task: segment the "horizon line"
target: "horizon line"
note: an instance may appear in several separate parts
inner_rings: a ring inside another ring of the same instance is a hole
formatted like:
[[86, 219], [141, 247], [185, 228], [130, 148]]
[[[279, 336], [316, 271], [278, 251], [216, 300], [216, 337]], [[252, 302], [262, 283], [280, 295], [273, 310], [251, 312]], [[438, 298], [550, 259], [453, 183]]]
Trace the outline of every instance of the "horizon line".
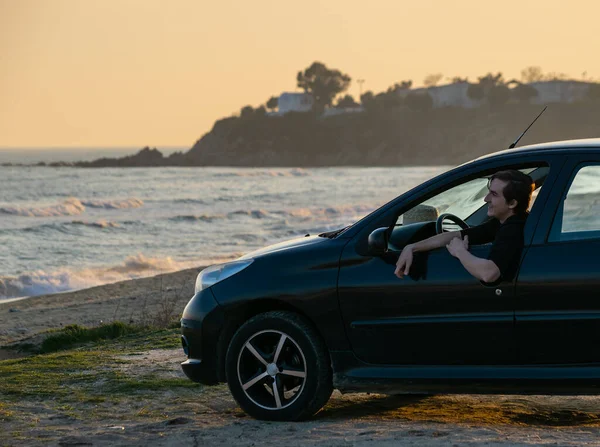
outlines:
[[129, 150], [131, 149], [136, 150], [140, 150], [146, 147], [153, 149], [155, 148], [159, 150], [161, 149], [172, 150], [191, 149], [192, 146], [186, 145], [187, 146], [171, 145], [145, 145], [143, 146], [0, 146], [0, 151], [9, 150], [38, 150], [42, 151], [49, 150], [68, 150], [72, 149], [95, 150], [111, 150], [120, 149]]

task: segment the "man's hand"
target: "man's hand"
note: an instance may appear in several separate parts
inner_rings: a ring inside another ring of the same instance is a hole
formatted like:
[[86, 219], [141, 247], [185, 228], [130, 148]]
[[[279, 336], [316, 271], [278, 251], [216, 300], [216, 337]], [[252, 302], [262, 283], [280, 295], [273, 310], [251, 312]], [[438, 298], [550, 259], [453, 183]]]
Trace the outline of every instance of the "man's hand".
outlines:
[[451, 255], [458, 258], [459, 254], [464, 251], [468, 251], [469, 245], [468, 240], [468, 236], [465, 236], [463, 240], [462, 238], [456, 237], [449, 242], [446, 246], [448, 250]]
[[409, 271], [413, 261], [413, 250], [411, 245], [407, 245], [402, 251], [396, 264], [396, 268], [394, 273], [397, 277], [402, 279], [404, 276], [409, 274]]

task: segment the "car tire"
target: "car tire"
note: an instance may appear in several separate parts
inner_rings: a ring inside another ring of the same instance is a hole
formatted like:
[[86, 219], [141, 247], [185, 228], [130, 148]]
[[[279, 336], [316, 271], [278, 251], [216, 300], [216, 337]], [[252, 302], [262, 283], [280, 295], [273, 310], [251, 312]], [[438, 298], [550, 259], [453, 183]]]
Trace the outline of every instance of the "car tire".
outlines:
[[327, 348], [316, 330], [300, 315], [285, 311], [273, 311], [255, 316], [242, 325], [233, 336], [228, 348], [225, 367], [228, 386], [234, 398], [245, 412], [256, 419], [278, 421], [294, 421], [306, 419], [317, 413], [329, 399], [333, 390], [331, 365]]

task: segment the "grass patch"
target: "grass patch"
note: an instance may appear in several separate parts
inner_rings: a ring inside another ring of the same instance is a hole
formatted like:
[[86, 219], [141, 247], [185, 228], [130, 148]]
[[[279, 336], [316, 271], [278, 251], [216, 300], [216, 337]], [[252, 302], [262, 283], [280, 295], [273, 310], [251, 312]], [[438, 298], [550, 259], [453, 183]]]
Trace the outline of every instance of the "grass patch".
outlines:
[[95, 352], [72, 351], [65, 353], [56, 353], [11, 360], [0, 361], [0, 394], [19, 396], [59, 397], [68, 395], [73, 391], [68, 388], [76, 384], [80, 386], [96, 379], [97, 371], [102, 365], [103, 359]]
[[0, 402], [0, 422], [7, 421], [11, 420], [14, 416], [14, 412], [8, 409], [5, 403]]
[[[84, 424], [106, 421], [161, 421], [173, 414], [181, 414], [191, 411], [194, 394], [205, 388], [173, 372], [180, 367], [178, 354], [165, 356], [161, 353], [152, 353], [158, 349], [180, 349], [180, 329], [135, 328], [135, 333], [102, 331], [91, 336], [87, 328], [67, 328], [48, 334], [52, 337], [70, 335], [55, 346], [63, 349], [71, 343], [88, 343], [76, 348], [26, 357], [0, 361], [0, 445], [6, 442], [3, 435], [9, 436], [9, 441], [20, 440], [39, 441], [36, 437], [44, 427], [58, 427], [65, 423], [62, 419]], [[53, 435], [41, 441], [53, 443], [59, 439]], [[185, 358], [181, 351], [181, 361]], [[35, 427], [38, 431], [30, 432]]]
[[180, 329], [154, 329], [146, 328], [144, 331], [127, 336], [122, 337], [114, 341], [110, 342], [110, 346], [117, 350], [142, 351], [157, 349], [171, 349], [181, 347]]
[[[92, 345], [69, 350], [35, 355], [29, 357], [0, 361], [0, 395], [17, 399], [25, 397], [49, 397], [56, 398], [64, 402], [78, 402], [103, 403], [107, 396], [119, 398], [133, 391], [141, 392], [145, 391], [168, 390], [195, 387], [199, 386], [188, 379], [157, 377], [147, 375], [125, 374], [119, 366], [129, 362], [123, 359], [123, 354], [133, 354], [141, 351], [176, 348], [180, 346], [179, 329], [152, 330], [148, 328], [130, 327], [112, 324], [105, 325], [108, 329], [101, 327], [93, 329], [68, 327], [51, 336], [54, 340], [50, 346], [56, 349], [63, 349], [70, 344], [76, 344], [98, 340]], [[4, 410], [0, 406], [0, 421]]]
[[109, 340], [117, 338], [142, 331], [144, 328], [120, 322], [113, 322], [115, 323], [106, 324], [93, 328], [88, 328], [77, 325], [71, 325], [67, 326], [56, 333], [47, 337], [42, 343], [39, 352], [44, 353], [48, 353], [68, 349], [80, 344], [91, 342], [96, 342], [102, 340]]

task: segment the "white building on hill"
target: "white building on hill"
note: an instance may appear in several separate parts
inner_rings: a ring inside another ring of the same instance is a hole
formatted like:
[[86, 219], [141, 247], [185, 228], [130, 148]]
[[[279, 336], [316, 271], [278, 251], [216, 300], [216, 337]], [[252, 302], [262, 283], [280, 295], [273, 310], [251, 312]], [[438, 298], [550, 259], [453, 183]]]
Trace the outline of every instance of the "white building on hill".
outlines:
[[456, 83], [425, 88], [407, 89], [400, 90], [398, 94], [405, 98], [408, 94], [422, 94], [426, 93], [430, 95], [432, 99], [434, 108], [437, 108], [451, 106], [467, 108], [473, 108], [480, 105], [481, 101], [474, 100], [468, 97], [467, 90], [470, 84], [467, 82], [459, 82], [461, 83]]
[[[591, 83], [587, 82], [568, 80], [547, 81], [535, 82], [528, 84], [539, 93], [534, 97], [529, 101], [534, 104], [563, 103], [571, 103], [586, 99]], [[426, 88], [406, 89], [398, 90], [397, 94], [404, 97], [410, 94], [429, 94], [432, 99], [434, 108], [446, 107], [450, 106], [468, 108], [474, 108], [480, 106], [483, 101], [471, 99], [467, 93], [470, 82], [460, 82]], [[279, 96], [278, 105], [278, 111], [268, 115], [284, 115], [289, 112], [311, 112], [314, 102], [312, 95], [306, 93], [284, 92]], [[348, 113], [356, 113], [364, 111], [362, 105], [354, 108], [329, 108], [324, 111], [324, 117]]]
[[559, 103], [571, 103], [576, 101], [585, 99], [591, 83], [578, 81], [570, 81], [556, 80], [554, 81], [548, 81], [534, 82], [529, 84], [537, 90], [538, 94], [537, 96], [532, 98], [531, 102], [535, 104]]
[[439, 86], [436, 86], [426, 89], [432, 98], [433, 102], [433, 107], [437, 108], [449, 106], [455, 106], [467, 108], [473, 108], [480, 105], [481, 101], [472, 99], [466, 94], [469, 86], [469, 82], [459, 82], [461, 83], [456, 83]]
[[279, 96], [278, 103], [278, 115], [283, 115], [289, 112], [310, 112], [314, 103], [312, 95], [305, 93], [296, 93], [284, 92]]
[[[534, 104], [563, 103], [570, 103], [585, 99], [591, 84], [587, 82], [555, 80], [556, 81], [543, 81], [527, 84], [535, 88], [538, 93], [537, 96], [533, 97], [530, 102]], [[483, 102], [469, 98], [467, 93], [470, 83], [465, 82], [432, 87], [398, 91], [398, 94], [404, 97], [411, 93], [428, 93], [432, 99], [434, 108], [450, 106], [469, 108], [478, 107]]]

